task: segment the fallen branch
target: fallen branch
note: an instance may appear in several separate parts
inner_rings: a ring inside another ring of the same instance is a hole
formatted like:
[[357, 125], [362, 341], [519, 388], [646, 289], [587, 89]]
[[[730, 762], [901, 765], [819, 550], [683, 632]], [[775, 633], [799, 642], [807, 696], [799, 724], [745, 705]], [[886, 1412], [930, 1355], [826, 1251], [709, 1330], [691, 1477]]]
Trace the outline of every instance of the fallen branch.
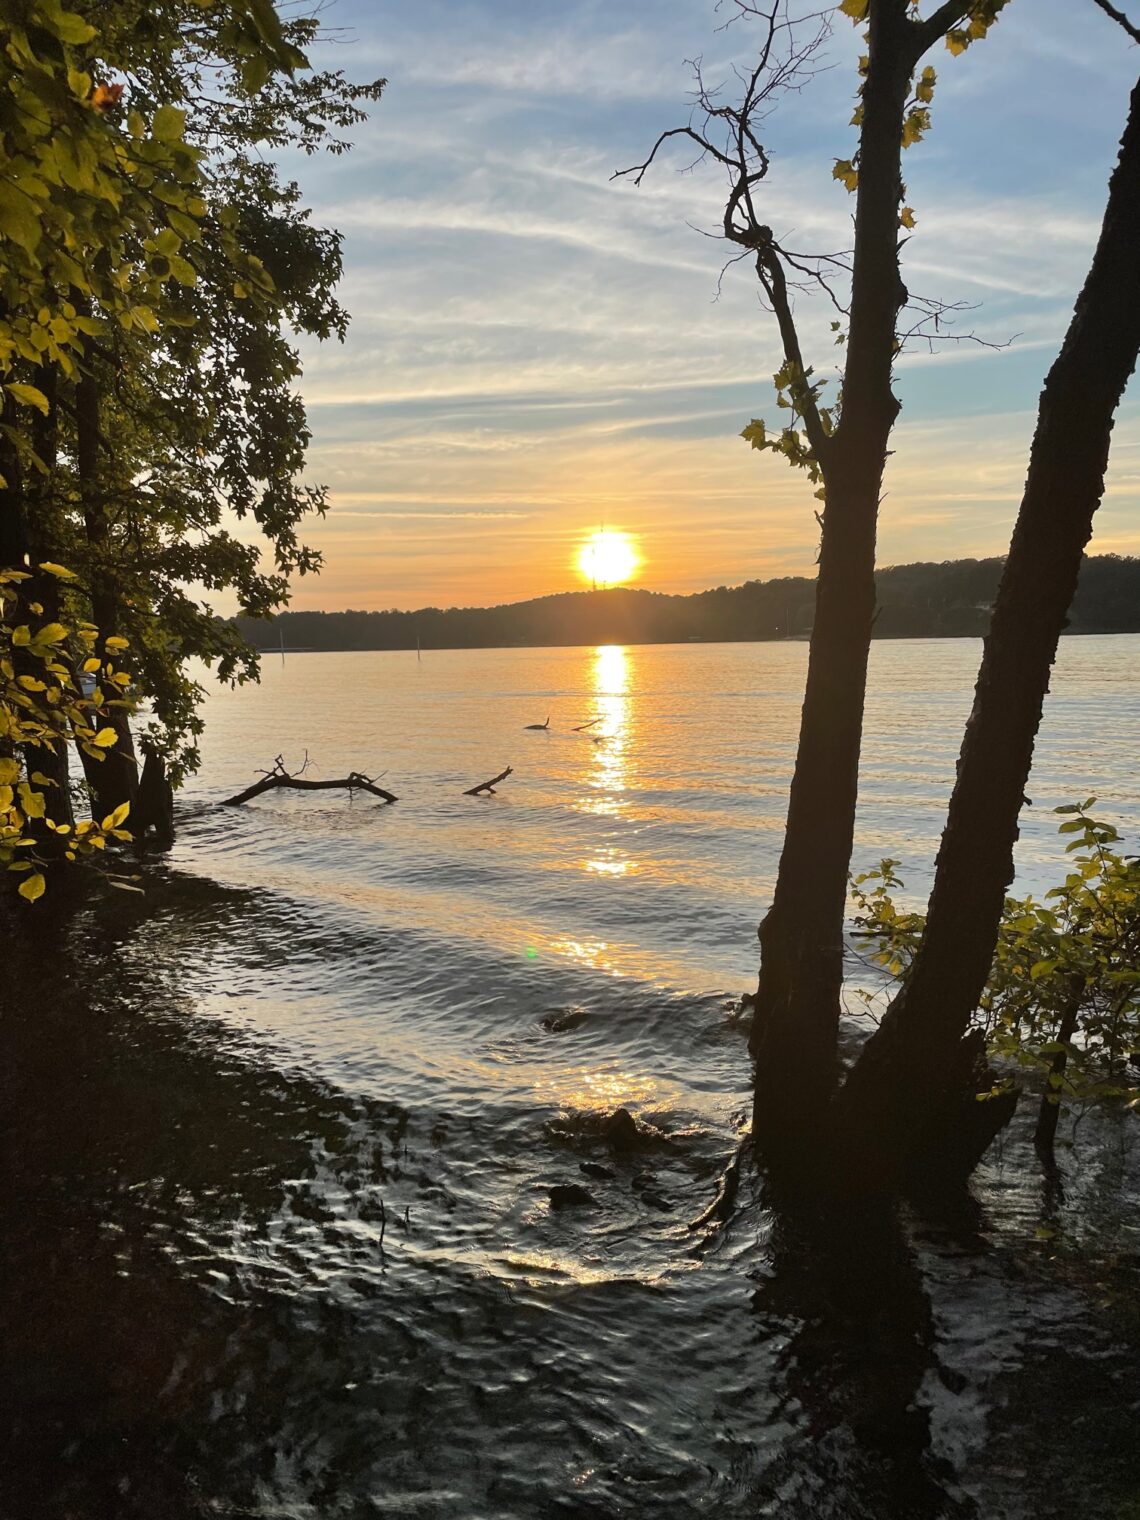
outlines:
[[372, 779], [358, 772], [351, 772], [347, 777], [320, 781], [304, 779], [299, 773], [295, 775], [285, 771], [282, 758], [278, 756], [271, 770], [262, 774], [262, 779], [239, 793], [223, 800], [222, 806], [237, 806], [271, 790], [282, 788], [305, 790], [347, 789], [350, 793], [358, 790], [366, 792], [390, 804], [398, 800], [394, 794], [378, 786]]
[[752, 1135], [749, 1129], [741, 1139], [732, 1158], [719, 1179], [717, 1193], [713, 1201], [701, 1215], [689, 1222], [688, 1229], [693, 1231], [710, 1226], [715, 1228], [727, 1224], [733, 1213], [739, 1186], [742, 1161], [752, 1142]]
[[508, 766], [504, 771], [487, 781], [465, 791], [462, 795], [476, 796], [484, 792], [494, 794], [495, 785], [503, 781], [513, 773], [513, 768]]

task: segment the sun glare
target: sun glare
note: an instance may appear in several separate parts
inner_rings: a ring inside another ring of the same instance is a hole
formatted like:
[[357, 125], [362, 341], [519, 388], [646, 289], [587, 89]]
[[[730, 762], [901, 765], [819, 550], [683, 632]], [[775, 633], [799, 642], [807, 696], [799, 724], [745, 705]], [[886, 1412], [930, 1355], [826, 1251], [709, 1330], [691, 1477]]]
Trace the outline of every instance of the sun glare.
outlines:
[[642, 562], [633, 536], [619, 530], [599, 529], [591, 533], [581, 547], [577, 559], [577, 568], [584, 579], [596, 587], [620, 585], [634, 578]]

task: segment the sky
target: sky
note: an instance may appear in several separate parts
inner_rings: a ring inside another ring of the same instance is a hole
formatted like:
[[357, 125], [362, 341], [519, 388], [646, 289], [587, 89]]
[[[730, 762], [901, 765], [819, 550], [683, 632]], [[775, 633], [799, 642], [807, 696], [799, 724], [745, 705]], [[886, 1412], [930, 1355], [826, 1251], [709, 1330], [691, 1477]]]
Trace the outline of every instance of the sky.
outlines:
[[[331, 512], [306, 535], [325, 555], [323, 574], [296, 583], [293, 607], [339, 609], [492, 604], [581, 587], [576, 561], [584, 538], [601, 524], [634, 535], [643, 560], [637, 584], [674, 593], [813, 571], [819, 537], [810, 485], [778, 459], [752, 451], [738, 434], [751, 417], [778, 418], [771, 377], [781, 361], [773, 318], [760, 306], [754, 271], [743, 263], [720, 276], [727, 248], [713, 237], [725, 198], [723, 175], [681, 150], [662, 157], [639, 189], [611, 174], [643, 159], [660, 130], [688, 121], [694, 57], [713, 83], [753, 56], [756, 27], [703, 0], [335, 0], [313, 63], [390, 83], [345, 157], [287, 161], [318, 221], [342, 231], [346, 271], [341, 294], [354, 320], [345, 345], [304, 343], [304, 396], [313, 433], [307, 478], [330, 487]], [[958, 325], [1005, 348], [956, 343], [902, 354], [895, 387], [903, 403], [887, 474], [878, 548], [882, 565], [1004, 553], [1016, 514], [1040, 389], [1092, 254], [1140, 51], [1090, 0], [1013, 0], [987, 40], [955, 59], [940, 46], [932, 132], [903, 161], [916, 230], [904, 252], [904, 276], [912, 292], [973, 306]], [[835, 159], [850, 157], [858, 32], [838, 16], [822, 70], [801, 94], [784, 98], [764, 126], [772, 163], [760, 203], [776, 234], [803, 250], [849, 247], [853, 200], [831, 176]], [[1135, 382], [1121, 411], [1092, 552], [1140, 553], [1140, 389]], [[828, 374], [837, 360], [826, 302], [803, 295], [796, 304], [807, 361]]]

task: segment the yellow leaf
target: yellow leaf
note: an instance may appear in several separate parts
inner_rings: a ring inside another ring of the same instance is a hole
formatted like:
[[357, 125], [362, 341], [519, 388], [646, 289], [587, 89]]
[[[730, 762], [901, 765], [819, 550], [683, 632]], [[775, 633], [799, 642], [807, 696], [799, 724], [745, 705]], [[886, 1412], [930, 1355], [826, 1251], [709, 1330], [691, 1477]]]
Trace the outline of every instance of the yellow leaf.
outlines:
[[836, 160], [833, 170], [833, 178], [843, 183], [848, 191], [852, 192], [858, 187], [858, 172], [850, 161], [842, 160]]
[[45, 625], [35, 632], [34, 642], [38, 644], [53, 644], [61, 642], [67, 635], [67, 627], [57, 622], [53, 622]]
[[869, 0], [842, 0], [838, 8], [840, 12], [846, 15], [855, 22], [859, 22], [865, 18], [869, 7]]
[[20, 383], [7, 383], [4, 387], [18, 404], [35, 406], [46, 417], [50, 411], [50, 404], [47, 397], [36, 387]]
[[97, 732], [92, 740], [93, 744], [101, 748], [110, 748], [115, 745], [117, 737], [115, 729], [110, 727], [104, 727]]
[[123, 802], [102, 820], [102, 829], [107, 830], [118, 828], [130, 813], [130, 802]]
[[16, 782], [19, 776], [19, 764], [15, 759], [7, 757], [0, 757], [0, 784], [11, 784]]
[[72, 580], [76, 578], [75, 573], [69, 569], [53, 562], [41, 562], [39, 568], [59, 578], [64, 579]]
[[27, 782], [21, 782], [17, 789], [21, 807], [26, 817], [31, 818], [45, 818], [45, 801], [43, 795], [37, 791], [33, 790]]
[[123, 650], [129, 647], [129, 640], [120, 636], [110, 636], [105, 641], [105, 648], [109, 650]]
[[18, 889], [19, 895], [31, 902], [38, 900], [44, 893], [46, 886], [45, 879], [42, 873], [36, 871], [20, 884]]
[[903, 206], [900, 212], [899, 219], [900, 223], [904, 228], [913, 229], [916, 224], [915, 216], [911, 207], [907, 206]]

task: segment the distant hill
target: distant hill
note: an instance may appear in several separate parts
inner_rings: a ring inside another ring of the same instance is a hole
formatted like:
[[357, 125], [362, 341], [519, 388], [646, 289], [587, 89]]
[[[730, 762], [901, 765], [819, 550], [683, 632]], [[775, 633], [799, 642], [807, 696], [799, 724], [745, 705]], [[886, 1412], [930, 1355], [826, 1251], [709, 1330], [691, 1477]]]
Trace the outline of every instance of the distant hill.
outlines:
[[[287, 648], [319, 650], [378, 650], [443, 648], [750, 641], [770, 640], [809, 633], [813, 614], [814, 579], [795, 577], [718, 588], [689, 595], [671, 595], [631, 588], [562, 593], [490, 608], [426, 608], [415, 611], [284, 612], [271, 621], [237, 619], [246, 638], [258, 649], [276, 649], [283, 636]], [[979, 636], [985, 632], [1004, 560], [993, 558], [904, 565], [882, 569], [876, 576], [879, 610], [873, 633], [877, 638]], [[1140, 632], [1140, 559], [1106, 555], [1086, 558], [1070, 617], [1069, 632]]]

